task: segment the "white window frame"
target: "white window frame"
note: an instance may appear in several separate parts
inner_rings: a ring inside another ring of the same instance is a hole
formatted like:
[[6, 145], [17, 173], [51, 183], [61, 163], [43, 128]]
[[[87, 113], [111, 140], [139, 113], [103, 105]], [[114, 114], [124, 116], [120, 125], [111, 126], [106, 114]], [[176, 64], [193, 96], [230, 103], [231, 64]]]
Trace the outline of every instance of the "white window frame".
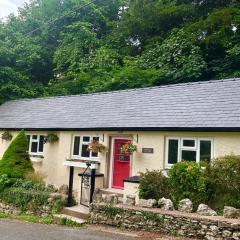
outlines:
[[[211, 143], [211, 159], [213, 159], [214, 155], [214, 151], [213, 138], [207, 137], [167, 137], [165, 139], [166, 148], [165, 146], [165, 166], [166, 168], [170, 168], [175, 164], [170, 164], [169, 165], [168, 160], [169, 140], [178, 140], [178, 157], [177, 162], [180, 162], [182, 159], [182, 150], [192, 151], [196, 151], [196, 162], [199, 163], [200, 161], [200, 141], [210, 141]], [[183, 140], [195, 140], [195, 147], [189, 147], [183, 146]]]
[[[40, 137], [41, 136], [45, 136], [42, 134], [28, 134], [26, 135], [30, 137], [29, 142], [29, 154], [36, 155], [42, 155], [44, 151], [44, 147], [43, 146], [43, 151], [39, 151]], [[32, 144], [33, 142], [37, 142], [37, 152], [32, 152], [31, 150]], [[33, 136], [37, 136], [37, 139], [33, 139]]]
[[[98, 152], [98, 157], [96, 157], [92, 156], [92, 151], [90, 151], [90, 156], [88, 157], [83, 157], [81, 156], [82, 152], [82, 145], [86, 145], [90, 144], [94, 137], [95, 138], [99, 138], [99, 136], [86, 134], [87, 135], [82, 134], [84, 135], [73, 135], [72, 140], [72, 152], [71, 150], [72, 159], [91, 161], [100, 161], [99, 154]], [[80, 137], [80, 138], [79, 155], [75, 155], [73, 154], [74, 152], [74, 145], [75, 137]], [[83, 137], [89, 137], [90, 139], [89, 143], [84, 141], [83, 143]]]

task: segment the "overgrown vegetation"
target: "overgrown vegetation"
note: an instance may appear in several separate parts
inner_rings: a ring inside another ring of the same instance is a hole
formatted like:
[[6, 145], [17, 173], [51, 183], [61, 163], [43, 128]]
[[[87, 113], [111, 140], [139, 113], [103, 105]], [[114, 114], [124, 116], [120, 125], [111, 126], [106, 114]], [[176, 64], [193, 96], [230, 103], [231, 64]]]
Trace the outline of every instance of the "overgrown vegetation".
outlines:
[[216, 209], [221, 209], [225, 206], [232, 206], [240, 209], [240, 156], [231, 155], [223, 157], [217, 159], [210, 165], [207, 168], [206, 174], [207, 178], [208, 200], [210, 205]]
[[162, 172], [157, 170], [151, 171], [147, 170], [146, 173], [141, 173], [140, 176], [139, 195], [140, 198], [147, 199], [157, 199], [157, 200], [163, 197], [167, 198], [170, 197], [171, 189], [169, 184], [169, 180], [167, 177], [163, 176]]
[[[47, 207], [48, 209], [47, 213], [57, 213], [61, 211], [64, 205], [64, 202], [61, 196], [56, 194], [56, 196], [52, 197], [51, 196], [56, 190], [50, 187], [46, 187], [44, 183], [36, 182], [31, 181], [23, 179], [16, 179], [10, 178], [6, 175], [0, 175], [0, 200], [5, 203], [12, 205], [19, 209], [23, 212], [30, 211], [39, 214]], [[50, 197], [51, 199], [50, 203], [49, 201]]]
[[200, 203], [205, 203], [207, 198], [206, 185], [205, 171], [202, 168], [200, 164], [193, 162], [182, 161], [182, 162], [176, 164], [170, 169], [168, 174], [169, 178], [170, 185], [172, 189], [171, 197], [175, 205], [181, 200], [187, 198], [191, 199], [191, 200], [196, 208]]
[[28, 141], [24, 131], [22, 130], [14, 140], [13, 140], [4, 154], [1, 161], [0, 162], [0, 175], [6, 174], [8, 177], [13, 178], [23, 178], [26, 173], [33, 171], [33, 167], [28, 153], [27, 154], [28, 148]]
[[55, 189], [51, 187], [46, 187], [44, 181], [43, 181], [46, 176], [43, 174], [38, 172], [34, 172], [33, 168], [28, 152], [28, 141], [23, 129], [14, 140], [13, 140], [4, 154], [2, 159], [0, 162], [0, 200], [17, 208], [24, 212], [29, 211], [39, 214], [42, 214], [43, 212], [54, 213], [61, 211], [62, 207], [64, 206], [64, 202], [61, 196], [56, 194], [54, 196], [50, 194], [55, 193]]
[[117, 214], [121, 214], [125, 211], [124, 210], [123, 208], [115, 207], [111, 205], [102, 205], [104, 206], [100, 206], [100, 210], [104, 212], [107, 216], [116, 216]]
[[142, 179], [140, 183], [139, 192], [140, 198], [152, 199], [152, 198], [157, 200], [162, 197], [171, 198], [175, 205], [176, 206], [181, 199], [188, 198], [193, 202], [195, 210], [200, 203], [206, 203], [214, 209], [220, 212], [222, 211], [224, 206], [231, 206], [236, 208], [240, 208], [240, 156], [232, 155], [229, 155], [215, 159], [204, 166], [203, 168], [201, 163], [183, 161], [176, 164], [168, 171], [168, 178], [164, 177], [160, 171], [148, 171], [144, 174], [141, 174]]
[[84, 7], [91, 0], [31, 0], [19, 12], [18, 16], [10, 15], [6, 22], [0, 23], [0, 102], [16, 98], [74, 94], [114, 90], [183, 82], [234, 77], [239, 77], [240, 57], [240, 5], [239, 1], [229, 0], [202, 1], [198, 0], [152, 0], [107, 0], [95, 1]]

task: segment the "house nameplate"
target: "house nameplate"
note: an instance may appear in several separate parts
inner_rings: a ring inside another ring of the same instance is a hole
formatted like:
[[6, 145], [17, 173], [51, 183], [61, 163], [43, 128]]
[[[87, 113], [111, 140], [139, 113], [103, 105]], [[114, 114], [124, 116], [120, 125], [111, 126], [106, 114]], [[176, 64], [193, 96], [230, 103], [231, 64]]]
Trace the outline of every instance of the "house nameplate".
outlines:
[[153, 154], [154, 153], [154, 149], [152, 148], [142, 148], [142, 153]]

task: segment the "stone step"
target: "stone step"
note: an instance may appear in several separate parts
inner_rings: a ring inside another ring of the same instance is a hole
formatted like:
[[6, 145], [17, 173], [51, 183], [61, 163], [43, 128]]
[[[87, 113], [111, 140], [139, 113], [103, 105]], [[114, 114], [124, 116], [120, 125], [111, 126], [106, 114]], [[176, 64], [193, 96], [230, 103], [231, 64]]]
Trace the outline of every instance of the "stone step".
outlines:
[[98, 194], [106, 194], [106, 195], [110, 194], [114, 194], [119, 197], [123, 197], [123, 191], [121, 190], [117, 190], [113, 189], [115, 190], [109, 189], [100, 189]]
[[65, 214], [55, 214], [54, 217], [54, 219], [58, 221], [62, 219], [67, 219], [79, 224], [83, 224], [87, 222], [85, 221], [87, 220], [79, 218], [70, 216]]
[[89, 208], [82, 205], [76, 205], [78, 206], [70, 207], [66, 207], [62, 210], [62, 214], [63, 214], [73, 217], [81, 219], [85, 219], [86, 220], [90, 216], [89, 212]]

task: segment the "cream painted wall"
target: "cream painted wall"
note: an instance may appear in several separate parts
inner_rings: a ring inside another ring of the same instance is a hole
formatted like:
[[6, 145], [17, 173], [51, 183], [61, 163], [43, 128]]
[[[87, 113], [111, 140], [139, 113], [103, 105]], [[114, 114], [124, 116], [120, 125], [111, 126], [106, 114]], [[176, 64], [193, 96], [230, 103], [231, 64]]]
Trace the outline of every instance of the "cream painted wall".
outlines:
[[[138, 144], [133, 139], [133, 143], [137, 145], [138, 151], [133, 154], [131, 161], [131, 176], [137, 175], [141, 172], [154, 169], [164, 169], [165, 141], [165, 137], [209, 137], [213, 138], [214, 157], [217, 157], [232, 153], [240, 155], [240, 133], [230, 133], [184, 132], [96, 132], [77, 132], [63, 131], [57, 133], [59, 137], [59, 142], [52, 144], [48, 143], [44, 145], [44, 150], [43, 154], [44, 158], [40, 163], [33, 162], [35, 170], [47, 174], [46, 183], [55, 185], [57, 188], [64, 184], [68, 184], [69, 176], [69, 166], [64, 166], [64, 161], [71, 158], [72, 140], [73, 135], [98, 135], [101, 142], [104, 133], [104, 140], [103, 144], [109, 148], [108, 154], [106, 153], [100, 153], [100, 159], [101, 163], [99, 166], [98, 171], [104, 173], [105, 179], [108, 174], [106, 171], [109, 162], [106, 157], [109, 153], [111, 157], [110, 137], [131, 137], [136, 140], [137, 133], [138, 135]], [[74, 178], [74, 190], [75, 194], [79, 199], [80, 185], [80, 178], [77, 174], [83, 172], [83, 168], [75, 167]], [[9, 142], [0, 139], [0, 159], [9, 144]], [[154, 154], [144, 154], [141, 152], [142, 148], [154, 148]], [[27, 134], [47, 134], [47, 132], [27, 132]], [[15, 137], [18, 132], [11, 132]]]

